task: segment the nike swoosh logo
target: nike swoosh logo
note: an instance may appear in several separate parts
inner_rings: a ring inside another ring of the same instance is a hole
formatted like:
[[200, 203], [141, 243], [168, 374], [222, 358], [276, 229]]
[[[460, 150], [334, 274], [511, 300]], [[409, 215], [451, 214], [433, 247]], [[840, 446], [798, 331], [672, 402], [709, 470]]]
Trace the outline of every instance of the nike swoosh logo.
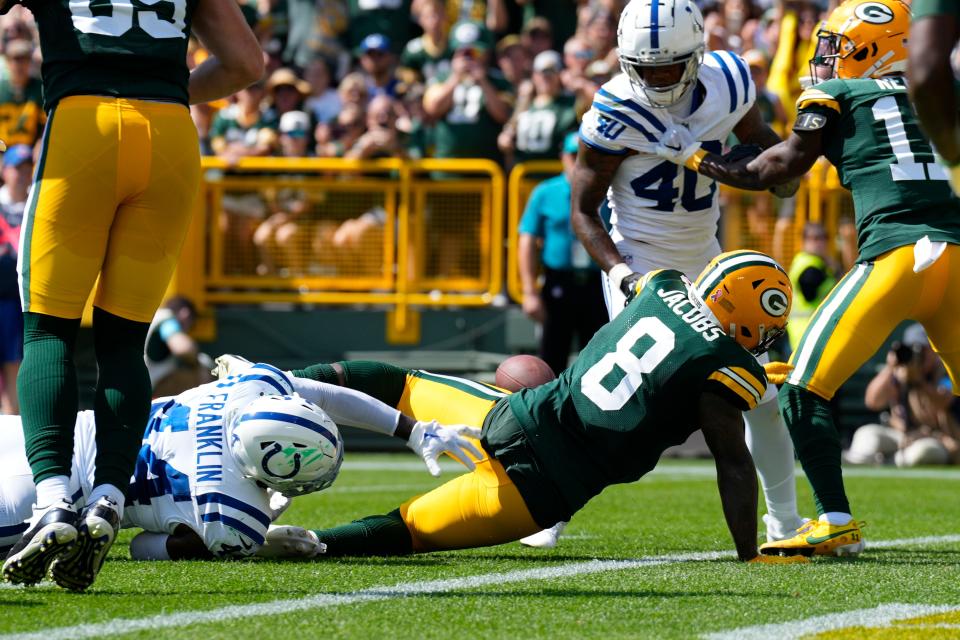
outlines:
[[835, 532], [825, 536], [820, 537], [810, 536], [806, 537], [806, 543], [814, 545], [819, 544], [842, 535], [856, 531], [855, 529], [842, 530], [844, 531]]
[[665, 144], [664, 147], [670, 150], [675, 151], [680, 151], [680, 146], [678, 145], [674, 146]]

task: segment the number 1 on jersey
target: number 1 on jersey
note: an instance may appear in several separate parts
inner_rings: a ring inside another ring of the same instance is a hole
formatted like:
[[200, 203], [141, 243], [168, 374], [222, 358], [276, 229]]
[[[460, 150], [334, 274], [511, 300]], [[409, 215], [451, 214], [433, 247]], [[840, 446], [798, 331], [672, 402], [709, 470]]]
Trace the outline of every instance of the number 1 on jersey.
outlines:
[[[948, 180], [949, 178], [945, 169], [937, 163], [922, 163], [918, 162], [910, 145], [910, 141], [898, 102], [894, 96], [888, 95], [877, 100], [871, 109], [875, 119], [883, 122], [892, 151], [897, 161], [890, 166], [893, 181], [938, 180]], [[924, 149], [923, 152], [932, 153], [931, 149]]]

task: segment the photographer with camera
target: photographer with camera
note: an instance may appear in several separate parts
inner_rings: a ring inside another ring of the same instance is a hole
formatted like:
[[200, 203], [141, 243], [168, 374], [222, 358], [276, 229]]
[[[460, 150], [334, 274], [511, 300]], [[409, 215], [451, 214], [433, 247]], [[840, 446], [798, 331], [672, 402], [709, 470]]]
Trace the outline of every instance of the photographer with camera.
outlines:
[[940, 360], [929, 344], [925, 330], [920, 324], [912, 324], [905, 331], [902, 340], [893, 342], [887, 355], [885, 365], [870, 382], [865, 392], [865, 405], [871, 410], [884, 412], [885, 425], [873, 424], [861, 426], [854, 434], [846, 459], [852, 463], [893, 462], [899, 466], [906, 466], [955, 463], [960, 449], [960, 429], [951, 411], [951, 404], [955, 400], [948, 389], [939, 385], [945, 374]]

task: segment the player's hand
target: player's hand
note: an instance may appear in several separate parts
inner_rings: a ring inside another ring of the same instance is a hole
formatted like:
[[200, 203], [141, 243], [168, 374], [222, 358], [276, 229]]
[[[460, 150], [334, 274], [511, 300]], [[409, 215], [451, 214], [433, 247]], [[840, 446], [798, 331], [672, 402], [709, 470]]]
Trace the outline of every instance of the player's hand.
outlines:
[[763, 367], [767, 378], [770, 383], [778, 385], [785, 384], [790, 373], [794, 368], [794, 366], [783, 362], [774, 361], [763, 364]]
[[269, 502], [270, 518], [271, 522], [275, 522], [289, 507], [292, 502], [292, 499], [275, 490], [267, 488], [267, 492], [269, 497]]
[[642, 274], [637, 273], [633, 273], [621, 280], [620, 288], [626, 297], [624, 305], [625, 307], [638, 295], [637, 286], [642, 277]]
[[607, 273], [611, 285], [622, 292], [626, 298], [624, 306], [630, 303], [637, 295], [636, 286], [637, 282], [642, 278], [642, 274], [635, 273], [626, 263], [618, 263], [611, 268]]
[[223, 354], [214, 360], [215, 365], [211, 370], [211, 374], [216, 378], [222, 380], [252, 365], [250, 361], [240, 356], [229, 354]]
[[759, 555], [746, 562], [750, 564], [799, 564], [810, 563], [810, 558], [800, 555], [785, 556], [773, 555]]
[[[655, 153], [660, 157], [679, 165], [688, 166], [688, 162], [701, 150], [701, 143], [693, 138], [693, 134], [683, 125], [670, 125], [662, 135], [659, 142], [655, 148]], [[689, 168], [696, 170], [695, 165]]]
[[463, 464], [468, 470], [472, 471], [476, 468], [473, 461], [468, 454], [479, 460], [486, 456], [467, 438], [479, 439], [481, 430], [464, 425], [445, 426], [435, 421], [425, 422], [417, 421], [412, 429], [407, 442], [408, 447], [421, 456], [432, 476], [438, 477], [441, 472], [438, 460], [439, 454], [446, 453]]
[[271, 559], [309, 559], [326, 552], [326, 544], [320, 542], [317, 536], [314, 532], [301, 527], [285, 525], [285, 526], [270, 525], [263, 545], [256, 551], [255, 556]]

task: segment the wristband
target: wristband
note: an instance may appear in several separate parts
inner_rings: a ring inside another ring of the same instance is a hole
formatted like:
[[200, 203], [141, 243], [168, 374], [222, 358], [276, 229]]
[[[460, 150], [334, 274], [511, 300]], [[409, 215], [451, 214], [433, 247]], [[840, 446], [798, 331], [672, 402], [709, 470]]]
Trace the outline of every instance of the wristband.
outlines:
[[635, 273], [626, 263], [618, 263], [611, 268], [608, 272], [608, 277], [615, 290], [620, 290], [623, 279]]
[[684, 166], [696, 172], [698, 171], [703, 159], [707, 154], [708, 152], [701, 148], [695, 152], [685, 161]]

